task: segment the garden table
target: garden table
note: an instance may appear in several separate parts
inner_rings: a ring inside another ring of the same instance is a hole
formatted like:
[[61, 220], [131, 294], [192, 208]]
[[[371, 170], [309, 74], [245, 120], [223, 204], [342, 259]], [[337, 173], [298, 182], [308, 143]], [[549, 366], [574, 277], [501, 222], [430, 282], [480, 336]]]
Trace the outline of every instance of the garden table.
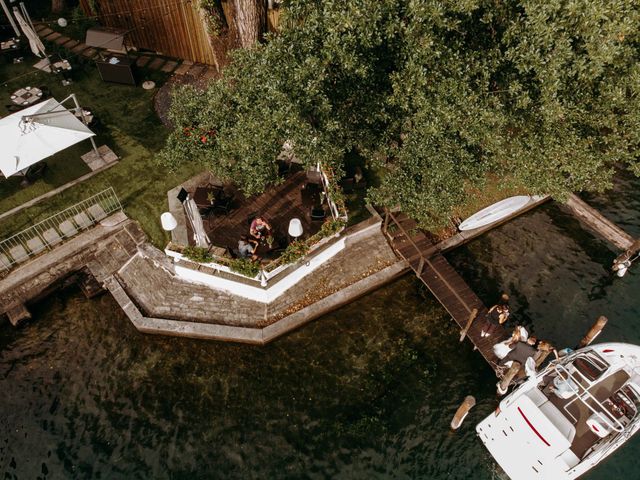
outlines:
[[0, 42], [0, 51], [5, 52], [14, 51], [18, 49], [20, 43], [20, 39], [15, 38], [11, 38], [6, 41], [2, 42]]
[[31, 105], [41, 100], [43, 95], [42, 89], [28, 86], [17, 90], [11, 95], [11, 101], [17, 105], [24, 106]]

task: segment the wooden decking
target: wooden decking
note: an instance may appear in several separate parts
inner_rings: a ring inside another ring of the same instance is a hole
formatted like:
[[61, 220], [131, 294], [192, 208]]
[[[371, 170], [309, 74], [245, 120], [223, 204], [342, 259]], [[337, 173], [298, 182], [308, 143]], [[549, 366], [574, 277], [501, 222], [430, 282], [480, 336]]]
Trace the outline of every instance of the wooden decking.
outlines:
[[308, 183], [305, 171], [299, 171], [291, 174], [282, 184], [270, 188], [263, 194], [247, 198], [232, 185], [224, 187], [226, 196], [231, 194], [234, 198], [230, 212], [226, 214], [215, 213], [209, 218], [204, 221], [204, 227], [213, 245], [226, 248], [237, 248], [238, 241], [242, 235], [248, 235], [249, 231], [250, 219], [258, 215], [267, 219], [273, 228], [276, 241], [281, 246], [286, 246], [289, 221], [293, 218], [299, 218], [303, 226], [303, 239], [319, 231], [323, 221], [311, 221], [311, 210], [313, 205], [319, 202], [320, 189], [319, 185]]
[[487, 308], [461, 277], [455, 271], [440, 252], [437, 246], [421, 231], [417, 227], [416, 222], [403, 214], [387, 212], [383, 229], [389, 240], [391, 245], [398, 255], [406, 260], [418, 277], [428, 288], [461, 328], [465, 328], [474, 309], [477, 314], [466, 335], [499, 376], [501, 372], [497, 367], [497, 359], [493, 352], [493, 345], [510, 336], [502, 326], [489, 337], [481, 337], [481, 331], [489, 325], [486, 319]]

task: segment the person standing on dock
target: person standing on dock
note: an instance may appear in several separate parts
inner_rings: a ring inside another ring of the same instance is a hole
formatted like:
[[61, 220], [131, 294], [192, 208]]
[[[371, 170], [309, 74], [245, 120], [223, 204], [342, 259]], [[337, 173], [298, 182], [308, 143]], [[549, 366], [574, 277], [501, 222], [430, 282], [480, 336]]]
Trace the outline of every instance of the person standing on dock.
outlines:
[[485, 318], [487, 325], [481, 330], [481, 337], [491, 336], [498, 328], [506, 322], [510, 314], [508, 302], [510, 297], [504, 292], [501, 296], [500, 301], [489, 309]]

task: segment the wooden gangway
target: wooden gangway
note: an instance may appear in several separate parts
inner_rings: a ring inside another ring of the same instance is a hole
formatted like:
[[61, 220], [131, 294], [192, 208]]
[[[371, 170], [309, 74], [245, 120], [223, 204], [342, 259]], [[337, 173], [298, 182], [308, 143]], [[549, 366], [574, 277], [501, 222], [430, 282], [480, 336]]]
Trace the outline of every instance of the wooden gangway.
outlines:
[[[499, 376], [501, 372], [497, 365], [498, 360], [493, 353], [493, 345], [511, 336], [501, 326], [490, 336], [482, 338], [481, 333], [489, 324], [486, 318], [487, 308], [444, 257], [434, 242], [423, 232], [419, 230], [416, 222], [401, 212], [395, 213], [387, 210], [384, 217], [383, 230], [395, 252], [407, 262], [416, 275], [427, 287], [457, 323], [463, 332], [467, 329], [466, 336]], [[470, 318], [474, 319], [469, 327], [468, 325]]]

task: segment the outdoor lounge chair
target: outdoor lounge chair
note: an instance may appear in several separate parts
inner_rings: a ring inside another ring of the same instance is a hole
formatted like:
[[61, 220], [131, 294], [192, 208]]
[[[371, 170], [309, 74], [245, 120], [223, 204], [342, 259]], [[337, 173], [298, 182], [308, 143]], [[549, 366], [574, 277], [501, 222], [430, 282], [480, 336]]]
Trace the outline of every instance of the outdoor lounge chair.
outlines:
[[44, 231], [42, 235], [45, 240], [50, 246], [54, 246], [62, 241], [62, 239], [60, 235], [54, 228], [47, 229], [49, 230]]
[[86, 212], [81, 212], [79, 213], [73, 217], [74, 222], [82, 229], [85, 229], [91, 226], [93, 222], [91, 220], [87, 214]]
[[10, 268], [11, 264], [11, 262], [6, 255], [2, 254], [0, 254], [0, 267], [6, 268]]
[[29, 256], [27, 252], [23, 246], [21, 244], [9, 249], [9, 253], [14, 260], [16, 262], [20, 263], [25, 261], [28, 260]]
[[30, 182], [34, 181], [42, 176], [48, 165], [43, 161], [29, 167], [25, 175], [26, 179]]
[[314, 221], [324, 220], [326, 217], [326, 212], [322, 206], [316, 206], [311, 209], [311, 220]]
[[355, 182], [354, 178], [343, 178], [339, 183], [340, 186], [344, 194], [350, 194], [353, 192], [354, 188]]
[[198, 210], [203, 221], [206, 221], [207, 225], [207, 228], [210, 228], [210, 222], [214, 217], [214, 211], [215, 207], [211, 206], [213, 207], [201, 208]]
[[60, 223], [58, 227], [61, 233], [67, 238], [76, 235], [78, 232], [77, 228], [75, 227], [71, 221], [67, 220], [66, 220], [61, 223]]
[[45, 249], [45, 245], [39, 237], [33, 237], [26, 242], [29, 249], [31, 253], [35, 255], [39, 253]]
[[106, 213], [100, 204], [94, 204], [87, 208], [87, 211], [90, 215], [95, 221], [99, 221], [106, 217], [107, 215]]

